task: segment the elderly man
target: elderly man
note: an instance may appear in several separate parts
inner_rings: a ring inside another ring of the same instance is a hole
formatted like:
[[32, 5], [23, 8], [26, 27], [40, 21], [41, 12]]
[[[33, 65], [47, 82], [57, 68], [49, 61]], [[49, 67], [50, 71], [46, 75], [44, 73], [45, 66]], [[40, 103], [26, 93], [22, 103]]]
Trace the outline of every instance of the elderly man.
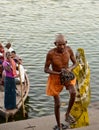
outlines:
[[[72, 71], [72, 70], [76, 65], [76, 60], [74, 54], [72, 50], [68, 45], [67, 47], [67, 42], [62, 34], [58, 34], [54, 43], [56, 47], [48, 51], [46, 58], [45, 65], [44, 69], [45, 73], [49, 73], [48, 82], [47, 80], [46, 94], [49, 96], [53, 96], [54, 100], [54, 109], [57, 125], [54, 129], [57, 130], [61, 130], [62, 126], [62, 124], [60, 122], [60, 99], [59, 95], [63, 88], [65, 86], [68, 91], [69, 89], [70, 97], [69, 104], [67, 110], [67, 112], [65, 114], [65, 121], [69, 121], [70, 123], [70, 119], [73, 123], [73, 119], [70, 115], [70, 111], [74, 103], [76, 94], [75, 88], [76, 80], [75, 78], [70, 80], [69, 80], [63, 84], [61, 82], [61, 78], [60, 78], [63, 71], [64, 73], [66, 72], [68, 73]], [[69, 66], [69, 60], [73, 61], [71, 66]]]

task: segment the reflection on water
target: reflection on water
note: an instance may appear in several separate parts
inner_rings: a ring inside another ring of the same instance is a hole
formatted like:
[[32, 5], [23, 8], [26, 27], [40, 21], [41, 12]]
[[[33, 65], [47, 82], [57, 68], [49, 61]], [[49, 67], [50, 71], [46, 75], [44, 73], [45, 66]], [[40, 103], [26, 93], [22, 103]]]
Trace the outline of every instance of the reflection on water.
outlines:
[[[0, 41], [3, 41], [4, 46], [8, 40], [13, 43], [13, 47], [22, 58], [30, 80], [30, 88], [29, 97], [27, 102], [28, 110], [28, 118], [33, 118], [39, 116], [47, 115], [49, 114], [53, 114], [53, 98], [46, 96], [45, 91], [47, 77], [48, 75], [44, 73], [43, 68], [47, 51], [55, 46], [53, 44], [55, 36], [57, 33], [61, 32], [66, 35], [67, 40], [69, 45], [73, 48], [74, 52], [76, 52], [77, 47], [81, 47], [85, 49], [86, 56], [88, 60], [91, 70], [91, 91], [92, 96], [91, 100], [94, 101], [99, 100], [99, 94], [98, 90], [99, 78], [98, 72], [99, 62], [98, 63], [99, 57], [99, 48], [98, 44], [99, 26], [99, 2], [96, 0], [85, 0], [87, 1], [79, 0], [68, 0], [70, 1], [64, 0], [46, 0], [48, 1], [42, 0], [41, 1], [35, 0], [4, 0], [0, 2]], [[67, 91], [63, 90], [61, 94], [61, 102], [68, 102], [68, 96], [69, 96]], [[66, 106], [61, 108], [64, 111]]]

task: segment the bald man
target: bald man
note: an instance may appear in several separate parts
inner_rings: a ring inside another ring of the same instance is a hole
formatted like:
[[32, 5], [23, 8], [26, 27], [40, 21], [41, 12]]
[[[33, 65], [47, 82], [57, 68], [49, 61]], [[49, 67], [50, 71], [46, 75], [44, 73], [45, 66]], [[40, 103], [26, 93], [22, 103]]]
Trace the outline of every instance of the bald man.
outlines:
[[[65, 121], [70, 121], [69, 119], [73, 120], [70, 115], [70, 111], [74, 103], [76, 94], [75, 87], [76, 81], [75, 77], [73, 80], [71, 80], [64, 84], [66, 85], [61, 84], [60, 80], [60, 76], [63, 69], [69, 72], [71, 72], [74, 67], [75, 69], [76, 65], [76, 60], [72, 49], [68, 46], [67, 47], [67, 42], [62, 34], [58, 34], [56, 37], [54, 44], [55, 44], [55, 48], [51, 49], [47, 54], [45, 64], [44, 71], [49, 74], [48, 81], [47, 80], [46, 94], [49, 96], [53, 96], [54, 100], [54, 108], [55, 116], [57, 124], [57, 126], [53, 129], [60, 130], [61, 130], [62, 126], [62, 124], [60, 122], [60, 96], [59, 98], [60, 93], [65, 85], [66, 89], [67, 90], [68, 90], [70, 94], [70, 98], [69, 103], [67, 110], [65, 114]], [[69, 66], [69, 60], [73, 61], [71, 66]]]

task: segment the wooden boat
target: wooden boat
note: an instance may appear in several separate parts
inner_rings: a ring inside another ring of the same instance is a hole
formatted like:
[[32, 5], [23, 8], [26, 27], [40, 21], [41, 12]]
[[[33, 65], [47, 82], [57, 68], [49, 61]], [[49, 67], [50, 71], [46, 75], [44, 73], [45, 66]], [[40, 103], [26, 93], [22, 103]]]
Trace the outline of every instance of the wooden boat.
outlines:
[[0, 85], [0, 116], [4, 117], [6, 120], [7, 123], [9, 117], [12, 116], [13, 116], [18, 112], [21, 107], [23, 107], [24, 110], [23, 110], [25, 114], [24, 104], [24, 100], [25, 101], [28, 95], [29, 91], [29, 85], [30, 87], [28, 76], [25, 72], [25, 80], [24, 84], [22, 83], [20, 83], [16, 85], [17, 89], [16, 88], [17, 92], [16, 96], [17, 94], [16, 99], [16, 109], [8, 110], [7, 111], [4, 107], [4, 86], [2, 85]]
[[82, 127], [80, 126], [85, 126], [89, 125], [88, 107], [88, 106], [90, 102], [91, 93], [90, 84], [90, 70], [88, 62], [85, 55], [84, 49], [80, 48], [78, 48], [77, 51], [76, 55], [77, 63], [78, 63], [76, 68], [73, 71], [75, 75], [77, 80], [76, 89], [76, 97], [75, 102], [72, 108], [71, 113], [72, 116], [75, 117], [76, 121], [76, 123], [70, 126], [73, 128]]

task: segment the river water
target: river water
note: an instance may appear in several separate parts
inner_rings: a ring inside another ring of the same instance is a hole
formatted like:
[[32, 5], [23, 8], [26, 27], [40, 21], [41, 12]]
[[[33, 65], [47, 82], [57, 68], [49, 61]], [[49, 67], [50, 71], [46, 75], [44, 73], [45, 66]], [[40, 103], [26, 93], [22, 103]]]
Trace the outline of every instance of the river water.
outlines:
[[[28, 107], [28, 118], [33, 118], [42, 116], [52, 114], [54, 113], [53, 108], [53, 101], [52, 97], [46, 96], [45, 91], [47, 77], [48, 75], [44, 73], [44, 69], [43, 71], [47, 51], [54, 46], [53, 42], [57, 33], [62, 33], [66, 36], [68, 43], [72, 48], [75, 53], [76, 49], [80, 47], [84, 48], [86, 56], [90, 66], [91, 74], [91, 101], [93, 102], [99, 100], [99, 43], [99, 1], [97, 0], [59, 0], [0, 0], [0, 41], [2, 41], [4, 46], [9, 40], [11, 42], [14, 49], [16, 50], [17, 54], [21, 56], [23, 60], [23, 63], [28, 74], [30, 82], [30, 90], [28, 98], [26, 104]], [[61, 94], [61, 102], [68, 102], [68, 98], [69, 96], [67, 91], [63, 90]], [[65, 110], [65, 108], [63, 107], [60, 109]]]

